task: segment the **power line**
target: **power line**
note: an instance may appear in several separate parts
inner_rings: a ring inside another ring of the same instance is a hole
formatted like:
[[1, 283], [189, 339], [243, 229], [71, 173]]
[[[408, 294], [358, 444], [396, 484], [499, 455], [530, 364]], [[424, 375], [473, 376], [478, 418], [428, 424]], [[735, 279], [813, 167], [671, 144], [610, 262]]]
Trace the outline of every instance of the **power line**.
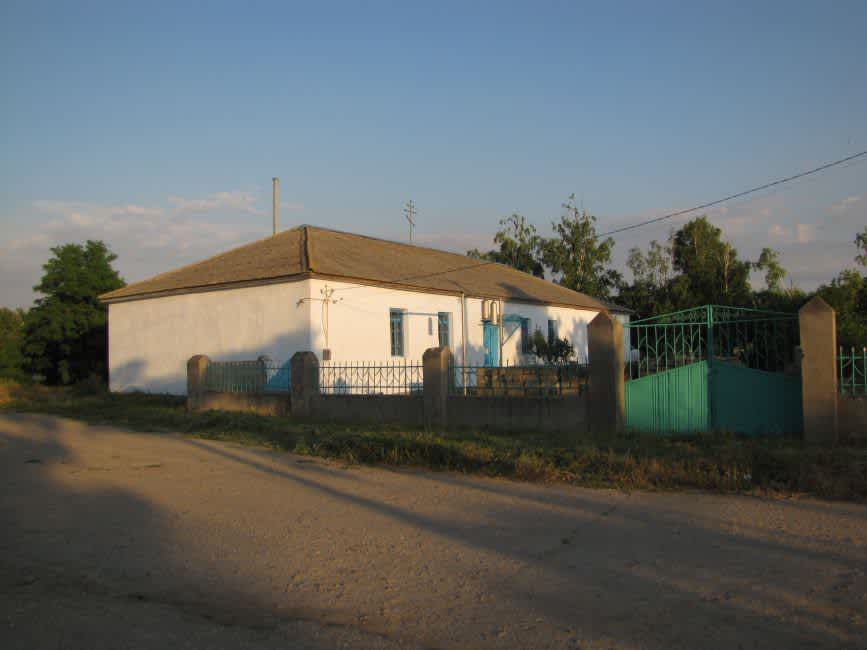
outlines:
[[867, 150], [852, 155], [791, 176], [780, 179], [709, 202], [686, 209], [677, 211], [630, 225], [622, 227], [596, 235], [596, 238], [604, 237], [634, 229], [710, 207], [766, 189], [808, 176], [867, 155]]
[[[867, 155], [866, 150], [781, 179], [780, 179], [709, 202], [686, 209], [680, 210], [634, 224], [595, 235], [596, 239], [627, 231], [710, 207], [766, 189], [784, 184], [834, 167]], [[396, 283], [409, 280], [423, 279], [498, 263], [491, 260], [447, 269], [442, 271], [412, 276], [400, 277], [385, 281], [391, 283]], [[361, 288], [370, 285], [356, 285], [347, 287], [335, 289], [335, 291], [343, 291]]]

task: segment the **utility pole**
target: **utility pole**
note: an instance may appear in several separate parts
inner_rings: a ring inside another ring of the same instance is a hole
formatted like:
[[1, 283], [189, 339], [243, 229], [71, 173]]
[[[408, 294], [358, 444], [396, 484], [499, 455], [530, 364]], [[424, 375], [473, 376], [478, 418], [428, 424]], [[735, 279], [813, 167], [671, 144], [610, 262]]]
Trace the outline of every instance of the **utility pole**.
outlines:
[[272, 235], [276, 235], [279, 228], [279, 204], [280, 200], [279, 195], [280, 188], [279, 187], [279, 177], [272, 177]]
[[409, 242], [412, 243], [413, 239], [413, 229], [415, 225], [414, 218], [416, 214], [416, 208], [414, 202], [411, 200], [405, 204], [403, 211], [409, 224]]

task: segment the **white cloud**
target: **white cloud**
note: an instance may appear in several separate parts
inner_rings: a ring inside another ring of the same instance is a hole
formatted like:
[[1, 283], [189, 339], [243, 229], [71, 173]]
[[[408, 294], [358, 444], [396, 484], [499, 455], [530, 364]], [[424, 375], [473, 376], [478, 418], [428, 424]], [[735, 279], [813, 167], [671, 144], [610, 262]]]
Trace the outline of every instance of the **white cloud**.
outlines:
[[168, 201], [175, 206], [175, 213], [205, 212], [223, 210], [233, 210], [255, 215], [265, 214], [256, 207], [257, 199], [255, 193], [235, 190], [234, 191], [214, 193], [203, 198], [189, 199], [177, 196], [169, 196]]
[[[103, 239], [118, 256], [116, 267], [128, 282], [137, 281], [220, 252], [232, 247], [270, 234], [270, 221], [257, 206], [258, 198], [254, 192], [236, 191], [214, 193], [204, 198], [169, 197], [165, 205], [107, 204], [76, 201], [40, 200], [32, 202], [24, 214], [7, 217], [9, 240], [0, 243], [0, 272], [5, 280], [0, 287], [0, 305], [22, 305], [21, 296], [31, 296], [30, 287], [37, 283], [51, 246], [90, 239]], [[304, 209], [299, 203], [280, 204], [287, 211]], [[239, 213], [263, 218], [240, 218]]]
[[858, 203], [862, 200], [862, 196], [849, 196], [831, 205], [831, 210], [834, 212], [843, 212], [847, 210], [852, 206]]

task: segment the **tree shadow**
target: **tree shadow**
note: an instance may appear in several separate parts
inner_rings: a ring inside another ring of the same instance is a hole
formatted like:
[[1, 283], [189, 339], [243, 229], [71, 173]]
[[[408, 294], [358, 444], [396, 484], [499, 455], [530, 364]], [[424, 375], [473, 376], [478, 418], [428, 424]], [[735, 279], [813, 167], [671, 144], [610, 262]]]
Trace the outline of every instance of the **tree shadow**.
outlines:
[[[173, 647], [192, 633], [221, 647], [247, 647], [256, 640], [271, 648], [289, 643], [298, 648], [325, 648], [353, 641], [389, 648], [391, 642], [360, 630], [344, 632], [325, 612], [289, 594], [278, 604], [250, 588], [250, 581], [232, 550], [179, 532], [178, 519], [193, 514], [176, 512], [125, 486], [128, 478], [114, 479], [117, 474], [142, 477], [159, 472], [166, 460], [151, 454], [150, 461], [117, 466], [126, 455], [111, 449], [117, 430], [46, 416], [3, 415], [0, 421], [0, 575], [2, 620], [0, 648], [72, 647]], [[86, 437], [104, 439], [108, 446], [101, 453], [80, 455], [68, 441]], [[119, 621], [104, 621], [103, 609], [123, 618]], [[47, 612], [59, 612], [57, 621]]]
[[[749, 531], [762, 523], [743, 519], [743, 529], [726, 528], [724, 515], [679, 506], [662, 497], [635, 499], [610, 491], [571, 490], [462, 478], [447, 473], [384, 472], [366, 467], [349, 473], [318, 461], [299, 463], [290, 455], [179, 437], [128, 433], [49, 417], [5, 416], [0, 420], [0, 577], [8, 592], [24, 598], [61, 590], [118, 601], [161, 604], [196, 620], [208, 620], [232, 630], [274, 631], [286, 621], [299, 620], [439, 647], [562, 647], [574, 639], [593, 646], [646, 647], [818, 647], [856, 645], [863, 629], [863, 544], [813, 540], [810, 547], [783, 536], [760, 538]], [[836, 521], [857, 536], [867, 515]], [[297, 645], [334, 642], [300, 635]], [[702, 495], [679, 495], [682, 502]]]
[[[524, 576], [490, 575], [488, 585], [500, 600], [541, 616], [542, 621], [568, 629], [591, 630], [596, 641], [633, 644], [645, 647], [668, 647], [674, 637], [690, 647], [833, 646], [855, 642], [864, 626], [858, 621], [859, 593], [843, 594], [849, 582], [863, 575], [864, 549], [842, 549], [829, 544], [819, 549], [757, 536], [758, 527], [747, 521], [738, 524], [738, 531], [726, 531], [720, 520], [691, 510], [633, 504], [625, 497], [612, 501], [589, 491], [550, 496], [537, 487], [531, 504], [526, 504], [526, 486], [462, 479], [446, 474], [412, 474], [408, 480], [433, 482], [455, 490], [486, 490], [497, 497], [480, 508], [466, 502], [459, 518], [427, 516], [409, 508], [377, 500], [302, 476], [277, 460], [249, 459], [239, 450], [184, 441], [234, 463], [241, 463], [301, 487], [445, 539], [459, 548], [468, 547], [514, 561]], [[811, 572], [838, 574], [826, 590], [813, 589]], [[754, 632], [745, 636], [741, 625], [747, 619]], [[643, 618], [643, 627], [636, 636], [635, 617]], [[683, 627], [673, 638], [670, 630]], [[862, 511], [861, 530], [867, 517]]]

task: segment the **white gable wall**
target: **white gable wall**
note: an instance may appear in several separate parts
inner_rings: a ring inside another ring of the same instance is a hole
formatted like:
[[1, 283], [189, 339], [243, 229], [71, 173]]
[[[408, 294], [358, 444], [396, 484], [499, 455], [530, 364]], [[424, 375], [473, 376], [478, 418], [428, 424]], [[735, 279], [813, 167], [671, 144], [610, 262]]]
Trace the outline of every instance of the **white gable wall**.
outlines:
[[109, 304], [109, 374], [110, 390], [119, 392], [139, 390], [157, 393], [186, 394], [186, 361], [195, 354], [205, 354], [216, 360], [234, 360], [255, 359], [261, 355], [268, 355], [275, 361], [286, 361], [297, 350], [310, 349], [310, 302], [297, 303], [300, 299], [309, 297], [309, 280], [235, 289], [194, 293]]

